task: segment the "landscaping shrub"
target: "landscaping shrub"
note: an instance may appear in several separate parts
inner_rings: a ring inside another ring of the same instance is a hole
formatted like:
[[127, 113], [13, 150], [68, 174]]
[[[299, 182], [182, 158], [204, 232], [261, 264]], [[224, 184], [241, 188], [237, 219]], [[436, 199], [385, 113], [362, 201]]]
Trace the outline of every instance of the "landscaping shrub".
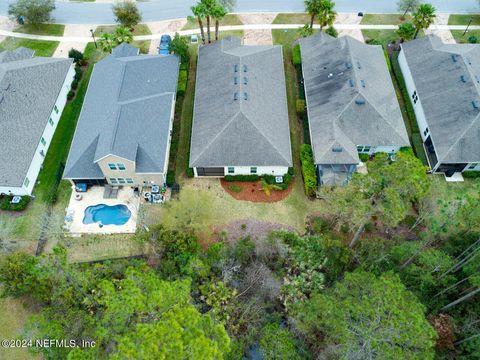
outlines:
[[23, 196], [21, 200], [18, 204], [12, 204], [10, 203], [13, 198], [12, 194], [7, 196], [4, 196], [0, 198], [0, 208], [1, 210], [12, 211], [21, 211], [25, 209], [29, 203], [31, 199], [31, 198], [27, 196]]
[[245, 182], [254, 182], [259, 180], [261, 178], [257, 175], [226, 175], [224, 178], [225, 181], [230, 182], [236, 181]]
[[183, 70], [188, 71], [189, 64], [186, 62], [182, 62], [180, 65], [179, 69], [180, 69], [181, 72]]
[[288, 170], [288, 174], [292, 176], [295, 174], [294, 168], [293, 167], [289, 167]]
[[472, 44], [476, 44], [478, 41], [477, 37], [473, 35], [472, 35], [468, 37], [468, 42]]
[[412, 141], [412, 143], [415, 155], [421, 160], [424, 165], [428, 164], [423, 146], [423, 142], [420, 134], [418, 133], [413, 133], [411, 137]]
[[369, 154], [362, 153], [358, 155], [360, 156], [359, 157], [362, 162], [367, 162], [369, 159]]
[[325, 33], [333, 37], [337, 38], [338, 36], [338, 31], [332, 26], [331, 26], [325, 30]]
[[193, 168], [187, 167], [186, 172], [187, 177], [189, 178], [193, 178], [194, 176], [194, 172]]
[[268, 183], [266, 184], [274, 184], [276, 183], [275, 178], [277, 177], [273, 175], [269, 175], [268, 174], [260, 176]]
[[463, 171], [462, 174], [464, 178], [480, 178], [480, 171]]
[[73, 48], [69, 50], [68, 57], [73, 59], [74, 63], [80, 63], [84, 58], [84, 56], [82, 52]]
[[301, 65], [302, 62], [301, 57], [300, 45], [298, 44], [292, 48], [292, 61], [294, 65]]
[[306, 144], [301, 144], [301, 156], [302, 172], [305, 188], [305, 192], [307, 196], [314, 196], [316, 192], [317, 184], [317, 179], [316, 175], [312, 149], [310, 145]]
[[242, 187], [238, 185], [230, 185], [228, 186], [229, 190], [230, 190], [235, 193], [238, 193], [242, 191]]
[[69, 100], [73, 99], [74, 95], [75, 97], [75, 92], [71, 90], [67, 93], [67, 99]]
[[177, 92], [178, 96], [182, 96], [185, 94], [187, 83], [188, 74], [186, 70], [180, 70], [179, 75], [178, 81]]
[[71, 84], [71, 88], [72, 90], [76, 90], [78, 87], [78, 81], [74, 79]]
[[75, 71], [74, 80], [80, 81], [81, 78], [83, 74], [83, 70], [79, 66], [75, 66]]
[[167, 186], [173, 186], [171, 185], [175, 184], [175, 173], [172, 171], [168, 171], [167, 173], [166, 182]]
[[296, 111], [298, 115], [304, 115], [305, 111], [305, 100], [297, 99], [296, 102]]

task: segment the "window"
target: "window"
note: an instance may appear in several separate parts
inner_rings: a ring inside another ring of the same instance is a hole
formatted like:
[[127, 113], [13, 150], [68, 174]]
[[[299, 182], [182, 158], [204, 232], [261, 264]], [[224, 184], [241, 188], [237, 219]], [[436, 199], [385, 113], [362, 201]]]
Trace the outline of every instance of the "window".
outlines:
[[228, 174], [234, 174], [235, 170], [234, 171], [234, 167], [228, 167]]
[[478, 165], [478, 163], [473, 163], [469, 165], [468, 169], [473, 169], [477, 167]]
[[133, 184], [134, 182], [132, 178], [126, 178], [126, 182], [129, 184]]
[[46, 144], [46, 142], [44, 138], [42, 136], [41, 139], [41, 143], [44, 147]]
[[424, 137], [425, 136], [428, 134], [429, 130], [430, 129], [426, 128], [423, 133], [424, 133]]
[[257, 167], [251, 167], [250, 169], [250, 173], [253, 174], [257, 174]]
[[371, 148], [370, 146], [365, 146], [364, 148], [364, 152], [368, 152], [366, 153], [370, 152]]
[[357, 150], [358, 152], [362, 152], [363, 150], [363, 146], [357, 146]]
[[357, 146], [357, 151], [361, 153], [369, 153], [371, 149], [371, 146], [366, 146], [361, 145]]
[[117, 184], [118, 183], [117, 178], [110, 178], [109, 181], [110, 179], [110, 183], [115, 184]]
[[54, 124], [54, 121], [51, 119], [53, 118], [49, 118], [49, 121], [48, 121], [51, 126], [55, 125]]
[[117, 178], [118, 182], [121, 184], [125, 184], [126, 182], [124, 178]]
[[122, 163], [117, 163], [118, 170], [124, 170], [126, 169], [124, 164]]
[[55, 113], [58, 114], [59, 112], [59, 110], [57, 106], [55, 104], [54, 109]]
[[110, 170], [117, 170], [117, 168], [116, 164], [112, 163], [108, 163], [108, 166]]
[[27, 176], [24, 181], [24, 186], [27, 187], [29, 186], [30, 181]]

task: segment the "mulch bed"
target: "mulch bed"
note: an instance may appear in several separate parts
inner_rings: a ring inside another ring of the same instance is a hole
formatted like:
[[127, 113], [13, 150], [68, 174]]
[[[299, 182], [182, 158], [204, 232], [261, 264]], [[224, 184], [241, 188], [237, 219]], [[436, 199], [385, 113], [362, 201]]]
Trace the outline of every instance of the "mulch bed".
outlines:
[[[228, 182], [221, 178], [221, 185], [225, 191], [237, 200], [242, 200], [244, 201], [270, 203], [280, 201], [284, 199], [289, 195], [293, 188], [294, 180], [290, 183], [289, 187], [285, 190], [271, 190], [270, 197], [266, 195], [262, 188], [261, 181], [253, 182], [242, 182], [236, 181], [232, 182]], [[239, 188], [242, 190], [237, 192], [231, 189]]]

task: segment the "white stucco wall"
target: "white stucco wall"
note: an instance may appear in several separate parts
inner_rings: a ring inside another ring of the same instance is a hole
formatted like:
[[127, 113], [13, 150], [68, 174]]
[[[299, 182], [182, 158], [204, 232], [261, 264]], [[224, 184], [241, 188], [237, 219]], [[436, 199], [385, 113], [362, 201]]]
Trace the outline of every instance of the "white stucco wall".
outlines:
[[[285, 175], [288, 171], [288, 167], [280, 166], [257, 166], [257, 170], [256, 175], [268, 175], [281, 176]], [[250, 166], [234, 166], [234, 173], [229, 173], [227, 165], [224, 169], [224, 175], [252, 175]], [[197, 170], [198, 169], [194, 168], [194, 176], [197, 177], [203, 177], [198, 175]], [[207, 176], [210, 177], [212, 176]]]
[[68, 72], [56, 102], [55, 105], [58, 110], [58, 114], [52, 107], [52, 111], [49, 117], [53, 120], [53, 125], [45, 118], [46, 125], [42, 136], [46, 142], [45, 146], [41, 143], [40, 138], [33, 158], [26, 175], [29, 180], [28, 186], [25, 186], [25, 179], [22, 187], [0, 187], [0, 193], [11, 193], [15, 195], [31, 195], [50, 145], [67, 100], [67, 95], [69, 91], [75, 74], [74, 65], [72, 64]]

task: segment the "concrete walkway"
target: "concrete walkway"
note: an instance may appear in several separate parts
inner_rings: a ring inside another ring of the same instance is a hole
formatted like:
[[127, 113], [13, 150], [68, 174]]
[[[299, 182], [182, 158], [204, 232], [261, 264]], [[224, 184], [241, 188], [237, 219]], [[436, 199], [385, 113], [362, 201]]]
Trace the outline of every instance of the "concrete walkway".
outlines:
[[[7, 30], [0, 30], [0, 36], [5, 36], [29, 39], [51, 41], [87, 43], [92, 41], [91, 36], [52, 36], [27, 34], [19, 33]], [[250, 30], [262, 30], [285, 29], [297, 29], [303, 27], [305, 24], [243, 24], [245, 25], [220, 26], [219, 30], [222, 31], [241, 30], [245, 31]], [[339, 31], [370, 29], [374, 29], [383, 30], [387, 29], [394, 30], [399, 27], [396, 25], [375, 25], [353, 24], [334, 24], [335, 28]], [[437, 31], [450, 30], [465, 30], [465, 25], [433, 25]], [[156, 34], [146, 35], [134, 36], [134, 40], [151, 40], [160, 39], [163, 33], [154, 33]], [[182, 36], [187, 36], [200, 33], [200, 29], [193, 29], [191, 30], [182, 30], [177, 32]], [[470, 30], [480, 30], [480, 25], [476, 25], [474, 26], [470, 26]], [[174, 35], [175, 31], [167, 31], [170, 35]], [[319, 29], [319, 25], [314, 25], [314, 28]], [[214, 31], [213, 26], [210, 30]]]

